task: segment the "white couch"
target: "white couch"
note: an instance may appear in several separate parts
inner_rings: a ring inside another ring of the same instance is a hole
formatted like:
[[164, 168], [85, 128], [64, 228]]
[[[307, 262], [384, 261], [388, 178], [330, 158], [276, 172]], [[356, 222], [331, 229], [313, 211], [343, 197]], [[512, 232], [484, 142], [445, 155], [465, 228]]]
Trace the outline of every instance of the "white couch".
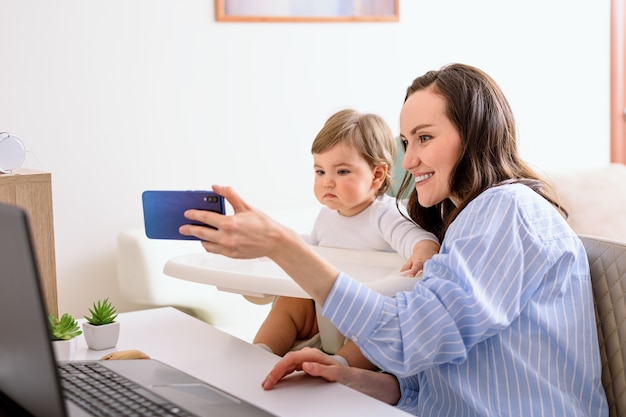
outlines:
[[622, 164], [611, 164], [603, 167], [577, 170], [573, 172], [554, 172], [546, 175], [556, 190], [562, 203], [569, 213], [568, 222], [577, 233], [608, 238], [622, 242], [626, 242], [626, 166]]
[[[118, 238], [117, 255], [119, 284], [124, 295], [133, 302], [149, 306], [171, 305], [187, 311], [225, 331], [250, 342], [270, 309], [270, 304], [254, 304], [240, 295], [219, 291], [213, 287], [166, 276], [162, 271], [165, 262], [172, 257], [203, 250], [197, 241], [184, 241], [151, 240], [145, 237], [143, 227], [122, 232]], [[606, 237], [618, 241], [626, 242], [626, 165], [613, 164], [605, 167], [571, 172], [557, 172], [547, 175], [558, 193], [562, 203], [570, 213], [568, 221], [576, 233]], [[312, 207], [306, 209], [280, 213], [272, 213], [273, 217], [301, 233], [307, 233], [311, 227], [318, 208]]]

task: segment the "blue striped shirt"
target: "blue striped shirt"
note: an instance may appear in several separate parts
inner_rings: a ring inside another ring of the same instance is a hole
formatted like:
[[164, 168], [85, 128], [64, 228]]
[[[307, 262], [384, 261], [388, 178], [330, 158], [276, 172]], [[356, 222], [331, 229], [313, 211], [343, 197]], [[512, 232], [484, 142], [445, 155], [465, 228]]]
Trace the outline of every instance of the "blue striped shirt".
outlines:
[[357, 344], [367, 358], [384, 370], [397, 376], [402, 396], [397, 406], [421, 417], [440, 416], [460, 417], [481, 416], [588, 416], [607, 417], [608, 408], [601, 380], [601, 368], [588, 263], [582, 243], [556, 210], [544, 199], [523, 184], [512, 184], [489, 188], [471, 202], [449, 227], [439, 253], [425, 263], [422, 278], [411, 291], [399, 293], [393, 298], [382, 296], [340, 272], [321, 312], [331, 319], [338, 329]]

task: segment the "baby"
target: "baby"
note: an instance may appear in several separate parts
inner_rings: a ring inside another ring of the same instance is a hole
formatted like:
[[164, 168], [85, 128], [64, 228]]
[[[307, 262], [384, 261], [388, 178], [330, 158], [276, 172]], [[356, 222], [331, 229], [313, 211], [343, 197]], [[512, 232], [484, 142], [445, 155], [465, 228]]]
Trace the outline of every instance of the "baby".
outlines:
[[[424, 262], [440, 250], [437, 238], [400, 214], [394, 198], [386, 194], [391, 185], [392, 178], [391, 173], [397, 149], [396, 141], [389, 127], [381, 117], [373, 114], [363, 114], [354, 110], [346, 109], [333, 114], [326, 122], [314, 140], [311, 150], [313, 155], [315, 175], [314, 192], [318, 201], [323, 204], [310, 235], [305, 237], [309, 244], [328, 247], [396, 252], [407, 259], [401, 270], [414, 277], [423, 267]], [[261, 347], [281, 356], [289, 351], [308, 346], [321, 348], [314, 300], [279, 296], [255, 337], [253, 342]], [[348, 341], [336, 353], [341, 361], [350, 365], [372, 369], [372, 365], [361, 354], [357, 347]]]

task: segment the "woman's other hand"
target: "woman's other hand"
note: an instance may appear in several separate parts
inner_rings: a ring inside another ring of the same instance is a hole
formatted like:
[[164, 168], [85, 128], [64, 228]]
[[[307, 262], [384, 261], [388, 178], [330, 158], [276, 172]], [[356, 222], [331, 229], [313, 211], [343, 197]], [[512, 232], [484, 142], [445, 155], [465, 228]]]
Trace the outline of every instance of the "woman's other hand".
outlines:
[[311, 348], [304, 349], [287, 353], [283, 358], [278, 361], [262, 383], [262, 387], [266, 390], [270, 390], [284, 377], [296, 371], [303, 371], [309, 375], [322, 378], [331, 382], [338, 382], [372, 397], [392, 405], [396, 404], [400, 398], [399, 383], [393, 375], [362, 369], [343, 366], [330, 355], [328, 355], [317, 349]]

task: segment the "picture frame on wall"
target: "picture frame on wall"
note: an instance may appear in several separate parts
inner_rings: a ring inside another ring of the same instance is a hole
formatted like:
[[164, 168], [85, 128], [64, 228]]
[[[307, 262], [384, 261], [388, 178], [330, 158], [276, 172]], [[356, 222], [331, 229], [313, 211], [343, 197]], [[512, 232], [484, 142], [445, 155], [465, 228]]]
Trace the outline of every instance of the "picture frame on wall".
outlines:
[[215, 0], [215, 9], [216, 20], [220, 22], [397, 22], [399, 18], [399, 0], [261, 0]]

